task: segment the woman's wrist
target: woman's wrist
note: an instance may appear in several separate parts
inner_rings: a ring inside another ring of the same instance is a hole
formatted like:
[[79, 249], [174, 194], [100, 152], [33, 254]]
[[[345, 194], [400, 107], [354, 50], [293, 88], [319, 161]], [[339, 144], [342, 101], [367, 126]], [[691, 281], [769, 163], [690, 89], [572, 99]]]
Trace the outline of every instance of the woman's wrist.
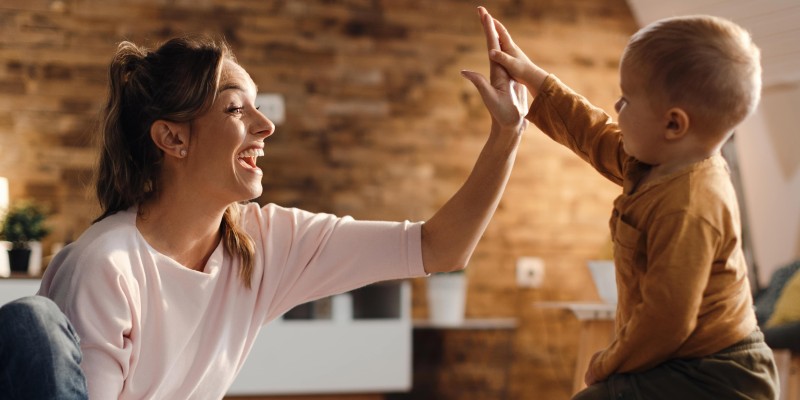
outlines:
[[510, 152], [517, 148], [521, 140], [521, 138], [526, 126], [526, 121], [524, 120], [517, 126], [500, 125], [495, 122], [492, 123], [489, 139], [487, 144], [493, 147], [496, 146]]

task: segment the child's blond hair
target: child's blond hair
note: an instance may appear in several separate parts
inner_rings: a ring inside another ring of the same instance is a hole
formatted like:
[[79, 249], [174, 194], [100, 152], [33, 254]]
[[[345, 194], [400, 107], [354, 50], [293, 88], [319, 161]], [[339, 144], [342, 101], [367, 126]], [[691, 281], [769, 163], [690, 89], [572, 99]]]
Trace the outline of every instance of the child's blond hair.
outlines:
[[638, 71], [647, 91], [654, 94], [653, 103], [669, 107], [682, 107], [688, 113], [693, 124], [702, 129], [721, 134], [725, 136], [754, 110], [760, 98], [761, 86], [760, 52], [747, 31], [731, 21], [722, 18], [709, 16], [687, 16], [659, 20], [643, 28], [631, 37], [622, 58], [623, 65]]

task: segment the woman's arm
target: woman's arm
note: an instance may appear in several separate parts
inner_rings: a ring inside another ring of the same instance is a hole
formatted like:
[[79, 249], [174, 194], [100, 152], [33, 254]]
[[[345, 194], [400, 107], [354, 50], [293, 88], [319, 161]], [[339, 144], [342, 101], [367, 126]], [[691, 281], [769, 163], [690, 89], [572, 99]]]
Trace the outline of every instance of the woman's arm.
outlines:
[[[490, 62], [490, 80], [474, 72], [465, 71], [461, 73], [476, 86], [484, 103], [493, 118], [488, 139], [465, 183], [422, 227], [422, 255], [426, 273], [460, 270], [465, 267], [496, 209], [510, 175], [522, 134], [526, 126], [524, 117], [527, 112], [527, 93], [524, 86], [512, 80], [504, 69], [498, 63]], [[492, 18], [483, 10], [479, 9], [489, 51], [501, 49]]]

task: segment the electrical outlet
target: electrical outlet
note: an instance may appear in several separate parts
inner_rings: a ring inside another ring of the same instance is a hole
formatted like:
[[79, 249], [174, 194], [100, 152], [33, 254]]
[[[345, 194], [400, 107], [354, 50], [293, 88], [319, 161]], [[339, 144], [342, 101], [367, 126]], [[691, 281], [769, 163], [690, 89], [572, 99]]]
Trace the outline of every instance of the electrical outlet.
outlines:
[[543, 284], [545, 268], [544, 267], [544, 261], [538, 257], [521, 257], [517, 259], [516, 270], [517, 286], [523, 288], [538, 288]]
[[285, 119], [285, 103], [282, 95], [270, 93], [259, 93], [256, 97], [255, 105], [259, 107], [259, 111], [269, 119], [276, 125], [283, 123]]

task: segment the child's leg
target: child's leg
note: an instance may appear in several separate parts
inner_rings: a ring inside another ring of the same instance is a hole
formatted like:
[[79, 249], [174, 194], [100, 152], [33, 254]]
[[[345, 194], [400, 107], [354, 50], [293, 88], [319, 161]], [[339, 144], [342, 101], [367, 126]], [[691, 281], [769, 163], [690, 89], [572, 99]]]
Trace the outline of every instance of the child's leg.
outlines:
[[66, 317], [50, 299], [38, 295], [20, 299], [0, 307], [0, 397], [11, 399], [87, 399], [87, 392], [85, 378], [79, 365], [81, 358], [78, 338]]
[[634, 381], [631, 380], [627, 374], [622, 374], [618, 375], [613, 375], [605, 381], [594, 384], [586, 388], [574, 396], [571, 400], [645, 400], [639, 394], [637, 389], [634, 385]]
[[588, 388], [575, 396], [572, 400], [617, 399], [667, 400], [680, 399], [743, 399], [772, 400], [778, 397], [777, 373], [771, 349], [764, 343], [761, 331], [757, 331], [735, 345], [709, 356], [697, 359], [683, 360], [672, 360], [646, 371], [638, 373], [613, 375], [606, 381]]

